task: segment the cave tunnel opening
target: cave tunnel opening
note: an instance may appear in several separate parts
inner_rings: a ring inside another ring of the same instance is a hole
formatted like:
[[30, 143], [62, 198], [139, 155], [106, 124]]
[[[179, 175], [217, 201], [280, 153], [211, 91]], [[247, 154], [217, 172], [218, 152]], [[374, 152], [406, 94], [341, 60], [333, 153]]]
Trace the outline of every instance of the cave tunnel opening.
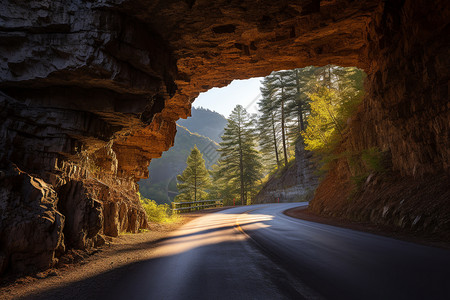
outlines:
[[[225, 162], [221, 160], [223, 136], [238, 105], [251, 121], [245, 129], [253, 133], [251, 142], [261, 164], [259, 183], [249, 191], [249, 197], [246, 203], [271, 202], [288, 202], [310, 198], [317, 184], [316, 176], [311, 174], [323, 168], [323, 162], [330, 159], [330, 153], [342, 139], [349, 124], [364, 96], [364, 84], [365, 72], [355, 67], [342, 67], [331, 65], [320, 67], [311, 66], [297, 69], [275, 71], [265, 77], [258, 77], [245, 80], [234, 80], [227, 87], [213, 88], [199, 95], [193, 103], [192, 116], [177, 121], [177, 134], [172, 148], [162, 154], [161, 158], [153, 159], [149, 167], [149, 178], [139, 180], [139, 190], [143, 198], [153, 200], [160, 204], [169, 204], [173, 202], [188, 201], [182, 195], [175, 199], [180, 192], [177, 188], [177, 178], [186, 168], [186, 161], [192, 149], [196, 146], [202, 155], [206, 167], [210, 172], [217, 171], [218, 165]], [[308, 176], [297, 179], [291, 179], [276, 191], [271, 191], [269, 197], [260, 195], [255, 198], [256, 194], [275, 173], [282, 173], [281, 169], [293, 165], [296, 155], [303, 156], [306, 146], [308, 155], [312, 156], [313, 150], [317, 157], [309, 159], [295, 167]], [[228, 182], [215, 182], [205, 190], [201, 200], [220, 198], [225, 205], [242, 204], [242, 200], [235, 192], [217, 191], [218, 185], [237, 184], [236, 180], [230, 177]], [[307, 128], [308, 120], [313, 123], [314, 130]], [[301, 182], [306, 184], [298, 187]]]

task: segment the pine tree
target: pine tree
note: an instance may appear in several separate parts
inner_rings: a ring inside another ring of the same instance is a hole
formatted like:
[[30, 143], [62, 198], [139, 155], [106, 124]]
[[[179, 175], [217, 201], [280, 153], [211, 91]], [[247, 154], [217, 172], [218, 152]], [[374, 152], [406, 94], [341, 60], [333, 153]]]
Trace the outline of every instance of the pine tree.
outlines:
[[232, 193], [233, 188], [238, 189], [240, 200], [243, 205], [247, 204], [249, 194], [255, 193], [255, 187], [256, 183], [261, 177], [261, 170], [262, 166], [260, 160], [260, 155], [255, 146], [256, 137], [253, 128], [254, 124], [248, 113], [241, 105], [237, 105], [232, 112], [228, 120], [220, 146], [219, 153], [220, 151], [219, 168], [218, 173], [221, 179], [225, 180], [228, 186], [228, 190]]
[[279, 122], [280, 117], [278, 108], [275, 104], [275, 90], [266, 76], [262, 83], [261, 92], [262, 98], [258, 103], [258, 109], [260, 113], [260, 116], [257, 122], [257, 126], [260, 150], [262, 154], [265, 165], [270, 169], [281, 166], [280, 152], [279, 145], [281, 145], [281, 130]]
[[202, 156], [196, 145], [195, 145], [187, 159], [187, 166], [181, 175], [177, 176], [178, 183], [177, 184], [178, 191], [181, 192], [176, 196], [176, 200], [180, 200], [197, 201], [203, 199], [207, 194], [206, 190], [210, 184], [210, 177], [208, 172], [205, 166], [205, 161]]
[[292, 122], [290, 125], [288, 134], [291, 140], [295, 142], [302, 131], [306, 130], [306, 118], [308, 117], [310, 110], [309, 104], [310, 100], [308, 94], [312, 92], [315, 87], [315, 73], [318, 68], [314, 67], [308, 67], [300, 69], [295, 69], [290, 72], [290, 82], [295, 88], [295, 93], [287, 101], [287, 110]]
[[287, 81], [288, 71], [281, 71], [277, 72], [274, 72], [274, 76], [276, 79], [273, 84], [279, 89], [278, 106], [280, 107], [281, 125], [281, 137], [283, 149], [284, 157], [284, 164], [287, 165], [288, 163], [288, 142], [287, 140], [288, 138], [286, 134], [288, 121], [287, 117], [286, 106], [286, 102], [288, 101], [289, 93], [291, 86]]
[[332, 142], [339, 140], [346, 125], [346, 121], [353, 113], [363, 95], [363, 86], [364, 72], [356, 68], [346, 68], [328, 65], [323, 67], [310, 67], [285, 71], [274, 72], [263, 80], [261, 89], [262, 99], [259, 103], [260, 120], [258, 122], [259, 144], [265, 160], [265, 165], [269, 168], [282, 165], [281, 161], [287, 163], [289, 154], [298, 138], [302, 133], [310, 149], [318, 149], [328, 144], [327, 148], [332, 148]]
[[[277, 118], [276, 122], [280, 127], [280, 133], [281, 147], [283, 155], [284, 164], [287, 164], [289, 155], [288, 150], [289, 145], [287, 133], [290, 121], [290, 117], [286, 108], [286, 104], [289, 98], [293, 96], [293, 86], [292, 82], [289, 82], [289, 71], [277, 71], [279, 72], [274, 72], [265, 78], [263, 82], [264, 87], [268, 90], [271, 96], [270, 98], [273, 103], [270, 112], [273, 113], [274, 119], [276, 114]], [[262, 95], [264, 92], [262, 89]]]
[[[262, 118], [261, 123], [266, 123], [266, 131], [269, 124], [273, 125], [272, 132], [276, 132], [272, 145], [279, 144], [281, 151], [274, 151], [276, 158], [279, 153], [279, 162], [282, 160], [287, 164], [290, 151], [301, 131], [305, 126], [305, 119], [307, 112], [306, 96], [301, 85], [305, 85], [302, 76], [311, 72], [308, 68], [307, 72], [302, 69], [285, 71], [277, 71], [264, 78], [262, 85], [261, 92], [263, 98], [260, 103], [260, 111]], [[268, 144], [268, 137], [262, 135], [263, 144]], [[277, 162], [277, 166], [282, 165]]]
[[217, 164], [213, 165], [210, 172], [212, 179], [212, 185], [210, 190], [209, 199], [222, 199], [225, 206], [233, 204], [233, 199], [239, 198], [239, 192], [238, 185], [234, 182], [230, 182], [226, 175], [226, 170], [222, 165], [221, 161], [218, 161]]

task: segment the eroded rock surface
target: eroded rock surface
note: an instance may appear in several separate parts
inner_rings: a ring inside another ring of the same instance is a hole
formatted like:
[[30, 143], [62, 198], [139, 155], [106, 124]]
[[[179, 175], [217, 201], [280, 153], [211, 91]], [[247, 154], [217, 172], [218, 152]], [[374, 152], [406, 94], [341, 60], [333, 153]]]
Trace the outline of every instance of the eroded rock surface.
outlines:
[[[87, 248], [103, 242], [103, 235], [116, 235], [123, 231], [135, 232], [147, 226], [145, 215], [138, 201], [136, 181], [148, 175], [147, 167], [150, 161], [172, 146], [176, 131], [175, 120], [189, 116], [191, 103], [199, 93], [215, 86], [224, 86], [234, 79], [268, 75], [273, 70], [330, 64], [361, 67], [368, 73], [367, 86], [368, 93], [358, 115], [352, 122], [349, 138], [358, 149], [376, 145], [392, 154], [393, 168], [402, 174], [418, 176], [439, 172], [448, 172], [450, 154], [448, 104], [449, 60], [448, 51], [449, 9], [447, 1], [435, 1], [432, 6], [426, 1], [343, 1], [292, 0], [280, 1], [184, 1], [103, 0], [12, 1], [6, 0], [0, 9], [0, 119], [1, 225], [0, 268], [13, 270], [24, 269], [31, 265], [39, 268], [53, 265], [65, 247]], [[335, 176], [349, 178], [336, 171]], [[343, 186], [337, 186], [335, 192], [339, 193]], [[39, 182], [38, 188], [30, 182]]]
[[2, 212], [0, 220], [0, 240], [2, 247], [0, 254], [0, 265], [1, 271], [5, 270], [10, 262], [15, 262], [9, 266], [12, 271], [23, 271], [38, 268], [47, 268], [53, 265], [57, 260], [55, 256], [65, 250], [64, 237], [62, 230], [64, 228], [65, 218], [57, 209], [58, 196], [53, 187], [42, 180], [22, 172], [15, 167], [3, 175], [0, 179], [0, 207]]
[[450, 106], [449, 102], [450, 80], [450, 26], [450, 5], [444, 1], [438, 1], [431, 6], [423, 1], [393, 2], [379, 7], [380, 11], [369, 25], [367, 30], [369, 66], [366, 70], [369, 76], [366, 81], [366, 96], [356, 116], [351, 119], [346, 141], [343, 143], [341, 151], [359, 152], [364, 149], [375, 147], [381, 150], [388, 159], [386, 167], [387, 178], [383, 179], [383, 175], [371, 174], [370, 177], [381, 177], [374, 183], [368, 176], [367, 181], [362, 187], [355, 187], [351, 182], [354, 176], [347, 159], [339, 160], [320, 186], [311, 207], [317, 213], [402, 227], [417, 230], [447, 232], [446, 237], [450, 240], [450, 207], [449, 203], [450, 191], [449, 167], [450, 157]]
[[295, 146], [295, 159], [293, 163], [272, 176], [253, 199], [253, 203], [295, 202], [302, 201], [309, 201], [313, 198], [314, 192], [318, 185], [319, 179], [317, 168], [317, 164], [313, 157], [313, 153], [304, 149], [303, 139], [299, 138]]

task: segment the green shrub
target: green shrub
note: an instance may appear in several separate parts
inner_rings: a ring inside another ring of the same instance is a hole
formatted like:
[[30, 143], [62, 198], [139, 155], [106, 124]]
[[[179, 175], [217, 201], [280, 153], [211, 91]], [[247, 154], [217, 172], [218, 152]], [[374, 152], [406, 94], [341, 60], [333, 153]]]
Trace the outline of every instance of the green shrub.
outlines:
[[365, 182], [366, 182], [368, 175], [367, 173], [363, 174], [357, 175], [351, 177], [351, 180], [355, 187], [356, 187], [356, 191], [359, 191]]
[[144, 198], [139, 194], [140, 200], [142, 205], [146, 212], [147, 216], [149, 222], [158, 223], [172, 223], [179, 220], [179, 214], [173, 213], [168, 204], [158, 204], [153, 200], [148, 199]]
[[380, 149], [376, 147], [372, 147], [364, 150], [358, 153], [347, 153], [347, 159], [351, 173], [352, 173], [351, 179], [352, 183], [353, 181], [354, 189], [353, 193], [357, 193], [361, 190], [368, 177], [371, 173], [381, 173], [386, 171], [384, 153]]
[[371, 147], [373, 148], [366, 149], [362, 151], [361, 158], [364, 164], [369, 171], [379, 172], [383, 172], [385, 169], [383, 163], [383, 154], [380, 149], [376, 147]]

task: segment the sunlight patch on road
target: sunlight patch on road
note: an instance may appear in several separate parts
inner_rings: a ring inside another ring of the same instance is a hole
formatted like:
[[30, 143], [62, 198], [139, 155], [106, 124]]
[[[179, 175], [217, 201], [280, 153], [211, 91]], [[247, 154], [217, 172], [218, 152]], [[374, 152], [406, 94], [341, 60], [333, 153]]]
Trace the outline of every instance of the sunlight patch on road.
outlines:
[[248, 235], [242, 234], [236, 230], [236, 222], [239, 218], [239, 226], [256, 225], [261, 228], [271, 226], [263, 223], [264, 222], [272, 220], [274, 216], [266, 215], [228, 214], [216, 214], [216, 215], [201, 217], [189, 223], [167, 238], [169, 240], [163, 241], [154, 256], [161, 257], [175, 255], [197, 248], [215, 244], [230, 242], [238, 242], [248, 239]]
[[241, 214], [243, 215], [238, 215], [236, 222], [240, 227], [242, 227], [246, 225], [252, 225], [252, 227], [262, 228], [266, 228], [272, 226], [267, 222], [273, 220], [274, 217], [270, 215], [258, 214]]

